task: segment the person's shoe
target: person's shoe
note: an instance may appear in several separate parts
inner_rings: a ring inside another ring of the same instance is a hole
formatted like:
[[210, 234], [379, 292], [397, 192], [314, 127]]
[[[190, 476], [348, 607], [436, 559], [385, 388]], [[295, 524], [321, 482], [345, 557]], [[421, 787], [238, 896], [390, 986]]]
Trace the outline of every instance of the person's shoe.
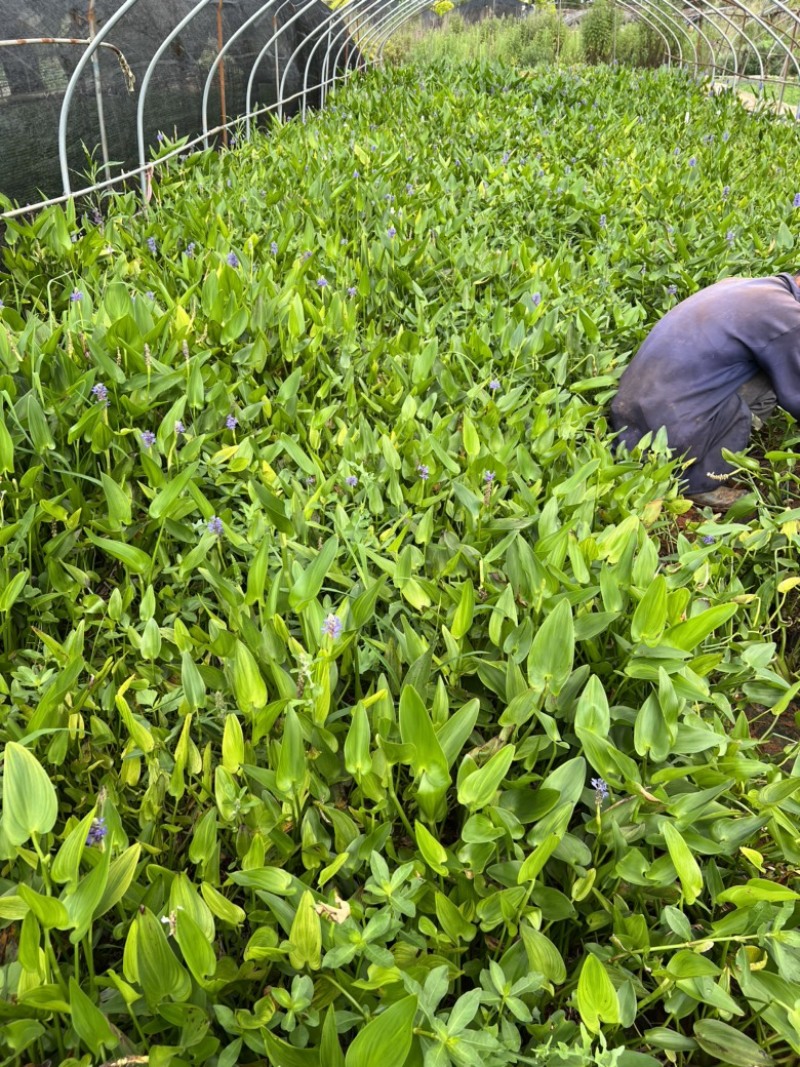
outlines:
[[747, 491], [730, 487], [722, 486], [717, 489], [706, 493], [687, 494], [688, 498], [698, 505], [703, 506], [709, 506], [717, 510], [728, 510], [745, 495]]

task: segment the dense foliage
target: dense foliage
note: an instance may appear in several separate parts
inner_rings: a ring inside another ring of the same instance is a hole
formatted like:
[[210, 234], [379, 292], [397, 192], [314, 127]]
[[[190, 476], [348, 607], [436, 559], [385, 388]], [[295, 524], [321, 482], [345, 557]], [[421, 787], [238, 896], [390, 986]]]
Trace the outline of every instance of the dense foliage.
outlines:
[[799, 749], [792, 737], [792, 616], [797, 579], [796, 431], [782, 416], [764, 442], [767, 458], [740, 457], [754, 492], [725, 519], [687, 513], [663, 439], [645, 457], [614, 454], [604, 411], [620, 371], [652, 323], [680, 298], [725, 274], [795, 269], [797, 131], [678, 76], [603, 69], [521, 77], [504, 67], [370, 73], [303, 126], [295, 122], [219, 156], [208, 153], [162, 173], [146, 210], [129, 194], [8, 224], [0, 285], [0, 539], [0, 736], [5, 743], [0, 860], [3, 1062], [89, 1064], [145, 1055], [154, 1067], [268, 1062], [285, 1067], [549, 1064], [769, 1064], [800, 1054], [798, 893]]

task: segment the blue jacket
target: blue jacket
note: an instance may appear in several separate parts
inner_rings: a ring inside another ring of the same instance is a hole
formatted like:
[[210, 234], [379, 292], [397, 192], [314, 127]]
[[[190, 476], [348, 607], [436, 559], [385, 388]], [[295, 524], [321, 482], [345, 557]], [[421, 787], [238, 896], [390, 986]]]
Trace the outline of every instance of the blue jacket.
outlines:
[[719, 483], [707, 474], [727, 474], [731, 469], [721, 458], [722, 447], [738, 452], [746, 446], [751, 429], [751, 414], [736, 390], [761, 371], [770, 378], [779, 404], [795, 418], [800, 420], [800, 288], [788, 273], [774, 277], [725, 279], [695, 294], [671, 309], [655, 326], [621, 377], [619, 390], [612, 404], [612, 424], [628, 448], [634, 447], [645, 433], [665, 427], [671, 448], [695, 460], [687, 474], [690, 491], [701, 492], [719, 487]]

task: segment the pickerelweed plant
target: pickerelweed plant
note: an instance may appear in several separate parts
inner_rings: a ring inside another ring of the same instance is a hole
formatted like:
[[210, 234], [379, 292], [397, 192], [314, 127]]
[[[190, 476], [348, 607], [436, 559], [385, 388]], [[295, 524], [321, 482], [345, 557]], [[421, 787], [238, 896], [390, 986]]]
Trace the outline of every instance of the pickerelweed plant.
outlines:
[[726, 274], [797, 271], [796, 128], [671, 72], [550, 70], [531, 78], [502, 67], [370, 73], [309, 119], [161, 172], [146, 210], [130, 192], [8, 223], [0, 279], [0, 735], [5, 743], [0, 834], [1, 1042], [4, 1063], [148, 1062], [153, 1067], [271, 1062], [286, 1067], [497, 1067], [508, 1064], [790, 1064], [800, 1054], [798, 893], [800, 768], [793, 716], [795, 653], [787, 637], [796, 591], [798, 433], [781, 417], [763, 459], [736, 457], [753, 492], [725, 518], [689, 514], [664, 437], [632, 455], [615, 453], [605, 412], [620, 372], [653, 322], [679, 299]]

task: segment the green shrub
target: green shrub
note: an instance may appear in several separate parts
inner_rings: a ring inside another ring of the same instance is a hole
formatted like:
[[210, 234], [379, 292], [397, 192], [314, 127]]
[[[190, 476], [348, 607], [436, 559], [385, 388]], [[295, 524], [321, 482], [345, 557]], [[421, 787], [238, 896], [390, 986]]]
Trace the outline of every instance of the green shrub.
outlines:
[[580, 32], [583, 45], [583, 51], [586, 61], [590, 63], [610, 62], [613, 57], [616, 10], [608, 0], [595, 0], [582, 17], [580, 24]]

